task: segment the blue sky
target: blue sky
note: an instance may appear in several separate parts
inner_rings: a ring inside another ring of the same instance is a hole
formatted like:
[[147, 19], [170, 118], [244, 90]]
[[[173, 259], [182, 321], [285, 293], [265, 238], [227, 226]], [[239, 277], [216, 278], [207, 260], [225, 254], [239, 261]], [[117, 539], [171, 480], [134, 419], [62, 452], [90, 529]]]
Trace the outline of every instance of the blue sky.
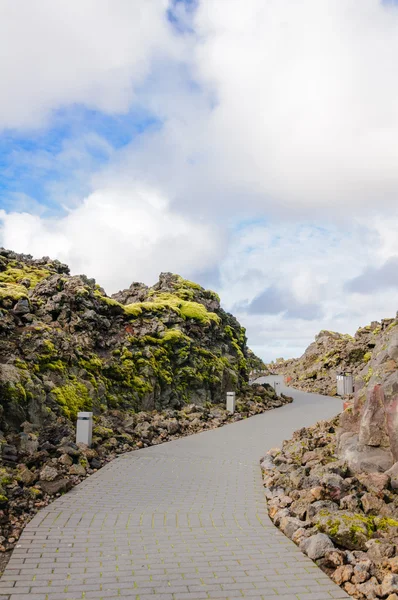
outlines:
[[300, 354], [320, 328], [352, 332], [360, 325], [396, 313], [397, 291], [394, 276], [397, 270], [398, 180], [396, 141], [398, 134], [398, 87], [395, 58], [398, 52], [398, 12], [391, 2], [363, 0], [358, 12], [356, 0], [306, 0], [298, 5], [287, 0], [269, 4], [259, 0], [157, 0], [143, 4], [89, 0], [67, 6], [44, 0], [26, 6], [23, 18], [16, 2], [4, 0], [0, 22], [0, 66], [5, 93], [0, 98], [0, 244], [37, 256], [50, 255], [69, 263], [73, 272], [86, 272], [112, 292], [138, 280], [153, 284], [160, 271], [171, 270], [217, 289], [227, 310], [233, 310], [248, 329], [249, 343], [266, 359]]

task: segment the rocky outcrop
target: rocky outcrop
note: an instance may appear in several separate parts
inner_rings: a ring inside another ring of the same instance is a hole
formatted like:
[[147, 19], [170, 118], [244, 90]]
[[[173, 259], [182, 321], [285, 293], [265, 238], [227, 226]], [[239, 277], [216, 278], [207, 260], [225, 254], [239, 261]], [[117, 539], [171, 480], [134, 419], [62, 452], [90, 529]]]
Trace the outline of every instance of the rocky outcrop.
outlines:
[[[274, 523], [289, 537], [339, 585], [350, 595], [361, 600], [374, 599], [396, 600], [398, 589], [398, 504], [397, 486], [398, 462], [386, 472], [361, 472], [357, 464], [354, 468], [338, 454], [340, 416], [328, 422], [321, 422], [314, 426], [296, 431], [291, 440], [283, 442], [282, 449], [272, 449], [261, 462], [269, 514]], [[366, 422], [363, 430], [364, 442], [387, 444], [388, 430], [388, 420], [381, 418], [380, 406], [385, 403], [379, 388], [369, 398], [369, 404], [374, 404], [374, 408], [368, 407], [362, 413]], [[368, 409], [378, 414], [379, 425], [385, 429], [379, 434], [374, 426], [369, 426]], [[368, 447], [382, 449], [381, 445]]]
[[357, 393], [354, 401], [341, 415], [340, 422], [338, 450], [340, 455], [349, 465], [352, 471], [383, 472], [391, 468], [398, 459], [398, 384], [385, 392], [381, 385], [375, 385], [364, 397], [361, 390]]
[[336, 374], [349, 372], [354, 375], [356, 393], [364, 398], [368, 389], [372, 389], [377, 384], [381, 384], [389, 395], [398, 384], [398, 317], [372, 323], [368, 326], [359, 329], [353, 337], [329, 331], [322, 331], [316, 336], [315, 340], [307, 349], [301, 358], [284, 361], [280, 359], [268, 366], [272, 372], [284, 375], [288, 384], [302, 390], [330, 395], [337, 395]]
[[151, 288], [135, 282], [128, 289], [108, 297], [102, 288], [86, 276], [71, 276], [67, 266], [47, 258], [37, 260], [2, 249], [0, 255], [0, 429], [6, 432], [17, 430], [25, 420], [35, 425], [42, 425], [60, 416], [74, 420], [79, 410], [93, 410], [96, 416], [113, 409], [127, 410], [178, 409], [189, 403], [202, 405], [224, 402], [226, 391], [235, 391], [241, 395], [246, 392], [249, 372], [260, 360], [248, 351], [244, 329], [233, 316], [221, 309], [218, 296], [195, 283], [169, 273], [161, 274], [159, 282]]

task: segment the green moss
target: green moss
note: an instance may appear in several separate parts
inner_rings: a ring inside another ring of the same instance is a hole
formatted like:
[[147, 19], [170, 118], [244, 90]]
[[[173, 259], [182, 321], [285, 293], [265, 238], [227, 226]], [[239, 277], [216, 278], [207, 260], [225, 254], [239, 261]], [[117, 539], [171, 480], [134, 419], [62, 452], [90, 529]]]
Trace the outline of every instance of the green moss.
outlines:
[[125, 313], [130, 316], [137, 317], [141, 315], [143, 311], [141, 305], [145, 303], [140, 303], [140, 306], [137, 302], [129, 305], [121, 305]]
[[64, 415], [72, 420], [75, 420], [79, 411], [91, 410], [92, 406], [92, 400], [85, 385], [74, 378], [67, 384], [63, 386], [54, 388], [51, 392], [51, 394], [59, 405]]
[[28, 370], [28, 366], [26, 362], [17, 358], [16, 358], [14, 362], [14, 366], [22, 370]]
[[209, 324], [212, 322], [219, 323], [220, 319], [218, 315], [208, 311], [203, 304], [183, 299], [175, 294], [165, 293], [158, 293], [153, 295], [153, 300], [144, 302], [139, 302], [123, 306], [125, 313], [130, 316], [136, 317], [149, 312], [154, 313], [163, 312], [169, 310], [174, 312], [185, 319], [193, 319], [203, 324]]
[[101, 426], [97, 426], [93, 428], [93, 435], [103, 438], [107, 438], [111, 437], [115, 434], [114, 433], [112, 429]]
[[12, 266], [8, 265], [5, 271], [0, 272], [0, 283], [11, 284], [17, 284], [24, 279], [30, 279], [30, 289], [34, 288], [41, 280], [49, 276], [50, 272], [46, 269], [41, 269], [23, 264], [24, 265]]
[[181, 284], [176, 288], [190, 288], [196, 290], [200, 290], [202, 289], [200, 285], [196, 283], [189, 280], [184, 279], [180, 276], [178, 276], [178, 284]]
[[0, 484], [1, 486], [5, 486], [11, 484], [13, 479], [12, 480], [12, 476], [8, 473], [6, 469], [2, 468], [0, 468]]
[[384, 517], [382, 518], [375, 518], [375, 521], [377, 525], [377, 529], [383, 530], [387, 530], [390, 527], [398, 527], [398, 521], [395, 520], [391, 518]]
[[7, 382], [0, 387], [1, 396], [3, 401], [12, 402], [19, 403], [17, 404], [22, 404], [26, 403], [27, 398], [27, 394], [24, 387], [21, 383], [15, 383]]
[[373, 371], [372, 367], [369, 367], [368, 371], [364, 377], [364, 380], [366, 384], [368, 384], [373, 375]]
[[1, 494], [0, 495], [0, 506], [4, 506], [8, 503], [8, 499], [5, 495]]
[[103, 366], [103, 362], [100, 358], [96, 356], [93, 356], [87, 359], [80, 359], [78, 362], [79, 365], [86, 370], [92, 373], [97, 373], [101, 370]]
[[28, 290], [24, 286], [16, 284], [6, 283], [0, 283], [0, 300], [3, 300], [7, 299], [11, 300], [16, 301], [20, 299], [28, 297]]
[[60, 373], [64, 373], [66, 369], [66, 365], [59, 356], [57, 351], [52, 341], [48, 339], [44, 340], [40, 349], [41, 353], [38, 353], [36, 358], [37, 362], [33, 369], [37, 372], [51, 371], [55, 371]]
[[29, 493], [33, 499], [35, 499], [42, 496], [42, 490], [39, 489], [35, 487], [30, 487], [29, 489]]
[[372, 356], [372, 353], [368, 352], [363, 356], [363, 361], [366, 363], [370, 361]]

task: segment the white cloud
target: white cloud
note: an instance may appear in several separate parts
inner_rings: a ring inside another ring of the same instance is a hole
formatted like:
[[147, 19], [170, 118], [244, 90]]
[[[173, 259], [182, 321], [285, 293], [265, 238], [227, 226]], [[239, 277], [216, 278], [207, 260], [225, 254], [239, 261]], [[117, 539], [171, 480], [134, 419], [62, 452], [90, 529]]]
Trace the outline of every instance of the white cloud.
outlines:
[[[265, 358], [299, 354], [322, 327], [350, 332], [372, 320], [396, 313], [397, 294], [384, 289], [373, 295], [349, 294], [343, 284], [372, 268], [379, 269], [393, 256], [398, 255], [398, 176], [396, 142], [398, 138], [398, 82], [395, 63], [398, 52], [398, 7], [374, 0], [330, 0], [200, 0], [192, 22], [195, 35], [175, 36], [165, 17], [166, 1], [146, 2], [87, 0], [83, 3], [37, 1], [34, 8], [25, 6], [23, 23], [20, 0], [4, 1], [0, 8], [0, 44], [5, 43], [8, 57], [0, 60], [4, 87], [10, 91], [0, 98], [0, 127], [34, 126], [43, 122], [54, 109], [76, 103], [111, 113], [128, 110], [135, 101], [159, 118], [163, 126], [142, 135], [120, 151], [105, 147], [109, 164], [99, 172], [90, 162], [90, 144], [74, 142], [59, 155], [64, 173], [72, 170], [87, 187], [78, 198], [72, 185], [74, 208], [65, 217], [51, 220], [42, 215], [3, 213], [2, 243], [19, 251], [58, 256], [112, 290], [140, 279], [152, 283], [161, 270], [174, 270], [190, 276], [220, 266], [220, 290], [227, 308], [251, 300], [270, 287], [275, 297], [293, 298], [297, 306], [319, 306], [325, 319], [312, 321], [275, 315], [238, 315], [248, 328], [250, 342]], [[60, 203], [68, 187], [63, 180], [52, 184]], [[48, 160], [45, 153], [36, 157], [38, 168]], [[253, 220], [253, 226], [237, 226], [242, 219]]]
[[177, 47], [166, 18], [167, 0], [153, 0], [146, 2], [123, 0], [56, 0], [36, 0], [32, 3], [21, 0], [3, 0], [0, 4], [0, 68], [3, 92], [0, 97], [0, 128], [36, 127], [43, 124], [53, 110], [81, 102], [88, 107], [111, 113], [128, 111], [134, 96], [134, 87], [142, 83], [150, 71], [152, 59], [167, 59], [174, 55]]
[[170, 271], [192, 276], [214, 264], [223, 252], [223, 236], [219, 235], [215, 227], [183, 217], [172, 210], [167, 200], [157, 191], [141, 185], [126, 189], [119, 188], [99, 190], [87, 197], [80, 206], [72, 210], [64, 217], [51, 219], [26, 213], [8, 213], [0, 210], [0, 244], [17, 252], [30, 253], [36, 256], [48, 255], [68, 263], [74, 274], [83, 273], [95, 278], [109, 293], [128, 286], [134, 281], [142, 281], [150, 285], [157, 281], [160, 271]]
[[362, 208], [375, 202], [380, 206], [395, 204], [398, 187], [396, 141], [398, 134], [398, 81], [395, 75], [398, 50], [398, 9], [375, 0], [363, 0], [359, 8], [357, 0], [273, 0], [266, 2], [262, 0], [201, 0], [195, 23], [201, 41], [196, 48], [196, 67], [201, 84], [213, 88], [218, 103], [208, 122], [208, 142], [218, 171], [225, 182], [251, 193], [262, 194], [262, 203], [282, 206], [339, 208]]

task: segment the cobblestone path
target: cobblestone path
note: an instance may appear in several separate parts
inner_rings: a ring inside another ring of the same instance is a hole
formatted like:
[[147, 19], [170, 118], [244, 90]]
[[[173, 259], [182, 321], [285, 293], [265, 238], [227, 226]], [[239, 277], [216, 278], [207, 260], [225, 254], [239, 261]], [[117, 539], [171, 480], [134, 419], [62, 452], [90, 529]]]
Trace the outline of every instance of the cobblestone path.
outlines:
[[301, 553], [296, 546], [273, 526], [267, 515], [258, 459], [271, 447], [278, 445], [296, 429], [334, 415], [340, 410], [340, 403], [334, 399], [290, 391], [296, 399], [293, 404], [225, 427], [123, 455], [39, 513], [26, 528], [0, 582], [0, 600], [134, 599], [193, 600], [246, 597], [267, 600], [320, 600], [349, 598], [315, 564]]

